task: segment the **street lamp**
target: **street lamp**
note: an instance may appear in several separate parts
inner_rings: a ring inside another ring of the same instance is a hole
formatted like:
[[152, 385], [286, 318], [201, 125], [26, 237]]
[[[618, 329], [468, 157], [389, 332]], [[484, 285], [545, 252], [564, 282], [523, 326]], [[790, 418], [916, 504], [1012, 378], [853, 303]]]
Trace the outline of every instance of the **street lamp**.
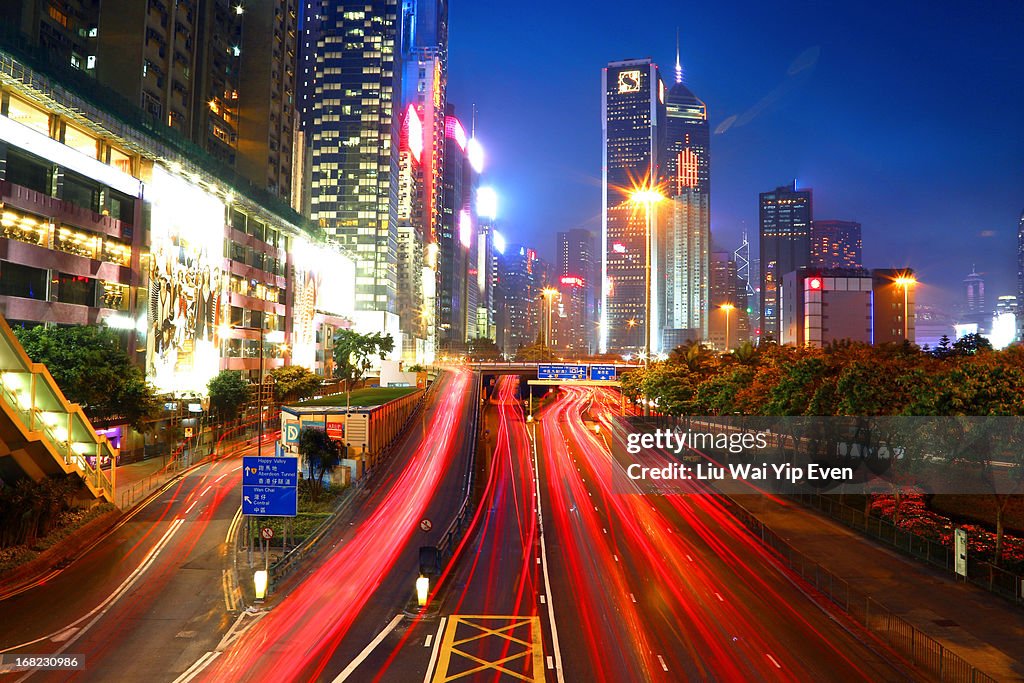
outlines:
[[644, 348], [648, 357], [653, 349], [651, 342], [651, 314], [652, 310], [651, 293], [651, 269], [652, 261], [651, 257], [654, 233], [651, 223], [651, 207], [666, 198], [658, 190], [648, 186], [643, 186], [630, 192], [629, 200], [635, 204], [643, 204], [645, 211], [645, 331]]
[[728, 353], [730, 336], [729, 331], [729, 322], [731, 312], [736, 308], [732, 303], [724, 303], [719, 308], [725, 312], [725, 352]]
[[558, 295], [558, 290], [550, 287], [546, 287], [542, 289], [542, 295], [546, 298], [547, 310], [545, 317], [545, 345], [549, 350], [551, 346], [550, 340], [551, 326], [552, 301], [555, 296]]
[[910, 275], [901, 275], [894, 280], [895, 284], [903, 289], [904, 299], [903, 311], [904, 323], [904, 340], [908, 342], [909, 330], [908, 292], [910, 287], [916, 284], [916, 278]]

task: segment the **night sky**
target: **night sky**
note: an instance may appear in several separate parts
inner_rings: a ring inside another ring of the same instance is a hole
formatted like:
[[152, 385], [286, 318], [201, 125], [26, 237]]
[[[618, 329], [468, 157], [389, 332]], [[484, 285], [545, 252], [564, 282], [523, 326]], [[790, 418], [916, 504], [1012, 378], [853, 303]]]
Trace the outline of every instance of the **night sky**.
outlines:
[[870, 3], [832, 2], [693, 2], [598, 0], [568, 3], [450, 0], [450, 100], [467, 123], [471, 104], [477, 104], [477, 135], [489, 154], [485, 181], [499, 193], [499, 228], [510, 241], [534, 245], [545, 258], [554, 258], [556, 231], [583, 226], [599, 234], [601, 203], [600, 70], [608, 61], [652, 56], [671, 85], [675, 55], [675, 27], [679, 27], [686, 84], [708, 104], [711, 126], [712, 232], [717, 245], [734, 249], [745, 227], [756, 250], [758, 193], [792, 181], [814, 189], [815, 216], [862, 222], [865, 267], [912, 266], [918, 270], [921, 300], [954, 303], [973, 264], [985, 275], [990, 305], [998, 294], [1016, 293], [1016, 227], [1024, 199], [1024, 2], [1001, 0], [980, 4], [943, 1]]

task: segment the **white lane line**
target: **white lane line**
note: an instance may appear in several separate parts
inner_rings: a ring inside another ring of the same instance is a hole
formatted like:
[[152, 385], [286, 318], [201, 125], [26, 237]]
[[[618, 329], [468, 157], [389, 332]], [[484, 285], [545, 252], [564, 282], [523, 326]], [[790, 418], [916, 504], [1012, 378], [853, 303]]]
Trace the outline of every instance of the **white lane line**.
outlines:
[[394, 630], [404, 617], [404, 614], [398, 614], [393, 619], [363, 650], [334, 680], [334, 683], [340, 683], [348, 678], [355, 670], [387, 636], [390, 632]]
[[613, 554], [613, 557], [615, 562], [619, 562], [619, 559], [617, 555], [615, 554]]
[[630, 596], [633, 603], [636, 603], [637, 601], [634, 594], [630, 592]]
[[[552, 636], [552, 647], [554, 658], [556, 679], [558, 683], [565, 683], [557, 629], [552, 601], [547, 601], [548, 615]], [[546, 594], [551, 595], [550, 579], [546, 554], [546, 547], [544, 535], [543, 514], [540, 513], [539, 533], [543, 573]], [[534, 461], [534, 470], [538, 509], [541, 510], [541, 499], [539, 470], [537, 464], [538, 459], [536, 447], [535, 427], [532, 442]], [[428, 668], [428, 676], [430, 672]]]
[[716, 592], [715, 593], [716, 596], [720, 602], [724, 602], [724, 600], [720, 593]]
[[688, 554], [686, 555], [689, 561], [693, 562], [694, 560], [692, 556]]
[[428, 634], [425, 639], [424, 646], [425, 648], [429, 648], [433, 640], [434, 636], [433, 634]]
[[242, 465], [240, 465], [231, 470], [232, 472], [240, 470], [242, 467]]
[[546, 603], [546, 596], [543, 594], [542, 594], [539, 596], [541, 605]]
[[541, 558], [537, 556], [536, 561], [537, 564], [541, 564]]
[[2, 650], [0, 652], [8, 652], [23, 648], [45, 640], [51, 640], [56, 636], [64, 634], [67, 630], [93, 617], [95, 617], [84, 626], [59, 649], [54, 655], [62, 654], [69, 646], [75, 642], [90, 628], [122, 597], [127, 593], [155, 561], [158, 555], [168, 543], [184, 521], [179, 518], [174, 520], [161, 538], [146, 555], [141, 562], [107, 598], [89, 612], [60, 630], [21, 644], [15, 645]]
[[212, 487], [212, 485], [208, 486], [207, 486], [200, 495], [200, 497], [201, 497], [207, 493]]
[[196, 500], [186, 509], [185, 514], [187, 515], [195, 506], [198, 502], [198, 500]]
[[220, 651], [208, 651], [174, 681], [174, 683], [187, 683], [197, 676], [201, 672], [215, 659], [222, 654]]
[[547, 663], [547, 667], [548, 669], [552, 669], [554, 665], [553, 664], [553, 660], [552, 656], [548, 655], [546, 658]]
[[214, 483], [219, 483], [223, 478], [227, 476], [227, 473], [225, 473], [221, 475], [214, 480]]
[[606, 535], [608, 532], [607, 528], [603, 528], [603, 531]]
[[669, 671], [668, 667], [665, 661], [660, 653], [657, 657], [664, 671]]
[[766, 653], [767, 658], [778, 668], [780, 669], [782, 668], [778, 661], [770, 654]]
[[439, 624], [434, 640], [434, 644], [424, 679], [424, 683], [429, 683], [432, 676], [434, 667], [438, 656], [439, 648], [442, 639], [441, 636], [444, 630], [447, 619], [447, 617], [442, 617]]

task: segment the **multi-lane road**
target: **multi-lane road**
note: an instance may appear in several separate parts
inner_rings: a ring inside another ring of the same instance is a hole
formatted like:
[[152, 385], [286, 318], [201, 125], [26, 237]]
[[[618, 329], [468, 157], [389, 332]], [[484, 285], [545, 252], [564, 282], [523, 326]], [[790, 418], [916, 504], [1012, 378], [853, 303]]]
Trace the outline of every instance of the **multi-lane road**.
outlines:
[[[0, 651], [86, 654], [85, 670], [35, 673], [32, 680], [385, 681], [572, 681], [789, 680], [889, 681], [912, 677], [896, 658], [844, 617], [829, 612], [732, 518], [716, 497], [694, 487], [691, 495], [645, 495], [626, 475], [625, 439], [630, 427], [619, 414], [618, 396], [605, 390], [566, 389], [527, 422], [515, 377], [501, 377], [484, 410], [479, 504], [470, 529], [424, 611], [418, 611], [413, 599], [420, 547], [436, 544], [466, 495], [476, 384], [470, 372], [447, 372], [424, 411], [385, 466], [374, 473], [300, 571], [284, 581], [262, 610], [242, 619], [248, 626], [228, 642], [221, 640], [239, 615], [227, 586], [233, 557], [225, 541], [238, 508], [241, 462], [234, 457], [207, 463], [165, 489], [83, 557], [45, 583], [0, 600], [0, 611], [18, 618], [0, 620]], [[664, 463], [664, 455], [651, 451], [635, 456], [650, 467]]]

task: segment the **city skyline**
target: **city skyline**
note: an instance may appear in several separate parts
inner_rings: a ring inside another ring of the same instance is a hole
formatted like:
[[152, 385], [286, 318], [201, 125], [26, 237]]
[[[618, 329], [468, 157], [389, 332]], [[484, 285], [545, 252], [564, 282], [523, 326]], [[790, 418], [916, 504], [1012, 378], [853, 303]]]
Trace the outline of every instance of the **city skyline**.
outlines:
[[[487, 28], [513, 20], [511, 8], [467, 4], [453, 9], [451, 98], [477, 103], [479, 135], [491, 158], [489, 181], [503, 197], [502, 223], [513, 241], [533, 244], [549, 259], [555, 246], [543, 237], [546, 231], [583, 227], [596, 233], [600, 228], [600, 68], [609, 61], [650, 56], [672, 81], [677, 24], [686, 83], [708, 104], [716, 178], [711, 227], [718, 247], [733, 249], [744, 231], [757, 232], [757, 193], [796, 180], [799, 186], [813, 188], [819, 215], [861, 222], [864, 232], [864, 262], [874, 268], [913, 264], [921, 281], [921, 301], [955, 301], [961, 280], [975, 262], [995, 292], [1016, 291], [1014, 248], [1024, 172], [1014, 160], [1024, 153], [1007, 112], [1023, 97], [1004, 85], [1022, 80], [1024, 69], [1013, 57], [1011, 37], [1024, 26], [1024, 9], [1004, 7], [998, 16], [971, 16], [961, 8], [940, 4], [919, 18], [911, 8], [893, 8], [885, 24], [852, 8], [806, 11], [807, 3], [788, 8], [785, 20], [772, 9], [744, 2], [744, 22], [735, 22], [735, 11], [699, 5], [680, 11], [649, 1], [630, 6], [636, 29], [610, 35], [618, 5], [599, 1], [585, 17], [556, 6], [526, 39], [507, 37]], [[952, 91], [972, 102], [974, 126], [964, 126], [957, 109], [946, 105]], [[843, 99], [886, 102], [885, 116], [866, 116]], [[573, 25], [573, 50], [563, 50], [566, 25]], [[901, 31], [913, 19], [931, 30]], [[755, 39], [760, 30], [774, 32], [775, 42]], [[558, 69], [544, 70], [540, 65], [557, 57]], [[957, 52], [945, 50], [955, 29]], [[479, 83], [494, 81], [502, 87], [482, 89]], [[938, 225], [945, 240], [931, 238]], [[948, 140], [959, 141], [952, 150], [942, 146]]]

